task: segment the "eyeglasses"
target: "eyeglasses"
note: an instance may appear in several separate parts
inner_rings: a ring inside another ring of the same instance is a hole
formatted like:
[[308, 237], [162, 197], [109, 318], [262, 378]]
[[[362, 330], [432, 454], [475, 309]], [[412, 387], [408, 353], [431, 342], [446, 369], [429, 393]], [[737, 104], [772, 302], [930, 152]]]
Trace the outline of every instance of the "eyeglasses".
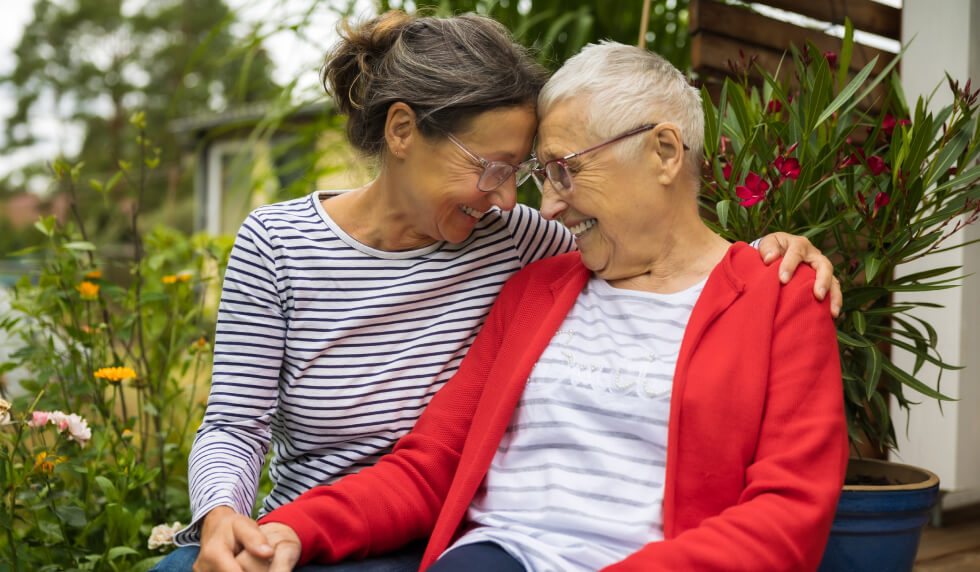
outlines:
[[[542, 166], [533, 158], [521, 164], [521, 168], [517, 174], [518, 185], [524, 183], [529, 176], [533, 175], [539, 190], [543, 192], [543, 178], [547, 177], [552, 186], [558, 193], [566, 195], [571, 194], [573, 187], [572, 176], [568, 168], [567, 161], [585, 154], [635, 135], [648, 131], [656, 127], [658, 123], [648, 123], [625, 132], [613, 138], [578, 152], [548, 161]], [[688, 149], [687, 145], [683, 145], [684, 149]]]
[[477, 183], [477, 187], [480, 191], [487, 192], [492, 191], [499, 187], [509, 178], [526, 167], [530, 163], [536, 163], [535, 159], [530, 159], [517, 166], [501, 161], [488, 161], [470, 150], [451, 134], [447, 134], [448, 138], [465, 153], [481, 165], [483, 171]]

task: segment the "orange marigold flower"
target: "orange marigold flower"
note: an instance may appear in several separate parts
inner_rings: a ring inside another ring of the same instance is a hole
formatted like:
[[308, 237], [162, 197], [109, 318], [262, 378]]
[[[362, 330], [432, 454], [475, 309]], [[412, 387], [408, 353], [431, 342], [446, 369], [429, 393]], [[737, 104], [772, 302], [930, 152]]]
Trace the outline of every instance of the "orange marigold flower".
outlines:
[[124, 429], [120, 437], [124, 440], [131, 440], [134, 436], [133, 432], [129, 429]]
[[136, 378], [136, 373], [131, 367], [108, 367], [106, 368], [101, 368], [94, 372], [94, 376], [97, 378], [102, 378], [113, 384], [117, 384], [126, 379]]
[[35, 463], [34, 470], [38, 472], [51, 473], [56, 465], [63, 462], [67, 459], [64, 457], [54, 455], [50, 455], [46, 452], [43, 451], [37, 455]]
[[187, 282], [191, 279], [192, 275], [190, 272], [182, 272], [176, 275], [176, 277], [177, 281], [182, 282]]
[[90, 279], [100, 279], [104, 273], [100, 270], [93, 270], [91, 271], [90, 271], [85, 274], [85, 278]]
[[168, 285], [173, 284], [177, 282], [177, 276], [175, 275], [166, 275], [161, 278], [162, 283]]
[[80, 293], [83, 300], [95, 300], [99, 291], [99, 287], [98, 285], [86, 280], [77, 285], [76, 288]]

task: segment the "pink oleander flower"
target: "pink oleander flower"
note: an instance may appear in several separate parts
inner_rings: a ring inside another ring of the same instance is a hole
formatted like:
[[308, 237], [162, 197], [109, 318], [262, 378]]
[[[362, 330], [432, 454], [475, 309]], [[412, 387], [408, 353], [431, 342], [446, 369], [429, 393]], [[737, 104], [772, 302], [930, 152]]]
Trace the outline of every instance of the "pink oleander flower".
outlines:
[[872, 175], [876, 176], [884, 172], [887, 168], [884, 159], [876, 155], [872, 155], [874, 156], [867, 157], [867, 164], [868, 168]]
[[732, 169], [731, 164], [727, 163], [723, 166], [722, 172], [723, 176], [726, 181], [730, 179], [732, 173]]
[[773, 166], [779, 173], [783, 180], [787, 178], [796, 180], [799, 176], [801, 168], [800, 165], [799, 160], [795, 158], [787, 158], [780, 156], [773, 161]]
[[767, 105], [767, 112], [773, 114], [779, 113], [782, 108], [782, 104], [779, 100], [775, 99], [770, 99]]
[[766, 194], [770, 188], [770, 184], [753, 172], [749, 172], [745, 180], [745, 185], [738, 186], [736, 189], [737, 196], [742, 200], [739, 204], [744, 207], [750, 207], [765, 199]]
[[874, 203], [874, 212], [876, 212], [881, 208], [889, 204], [890, 200], [890, 196], [884, 192], [880, 192], [875, 196]]
[[881, 131], [889, 137], [893, 134], [894, 128], [898, 125], [908, 125], [912, 123], [906, 119], [898, 120], [893, 116], [889, 114], [886, 114], [881, 123]]
[[147, 545], [149, 549], [153, 550], [161, 548], [165, 548], [174, 544], [174, 536], [182, 527], [180, 522], [174, 522], [173, 525], [161, 524], [152, 528]]
[[837, 56], [836, 52], [830, 51], [822, 53], [828, 62], [831, 69], [835, 69], [837, 65], [837, 60], [838, 56]]
[[49, 412], [39, 411], [35, 411], [32, 413], [32, 417], [30, 421], [28, 421], [28, 425], [33, 428], [39, 428], [44, 426], [48, 421], [50, 414]]

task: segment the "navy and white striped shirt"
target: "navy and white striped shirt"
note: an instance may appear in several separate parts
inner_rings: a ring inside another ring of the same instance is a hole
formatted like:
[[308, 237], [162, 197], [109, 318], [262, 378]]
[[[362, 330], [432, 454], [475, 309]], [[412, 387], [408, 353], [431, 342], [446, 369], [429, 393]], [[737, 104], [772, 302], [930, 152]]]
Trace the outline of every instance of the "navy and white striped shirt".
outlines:
[[[573, 238], [560, 223], [545, 221], [535, 210], [520, 204], [510, 213], [493, 210], [483, 217], [465, 243], [438, 243], [412, 251], [386, 252], [367, 247], [346, 234], [324, 212], [317, 192], [303, 198], [262, 207], [251, 213], [239, 231], [224, 280], [214, 345], [212, 387], [205, 416], [191, 451], [189, 471], [191, 504], [195, 523], [214, 507], [225, 504], [246, 515], [251, 513], [265, 456], [271, 444], [270, 477], [275, 486], [262, 503], [261, 514], [291, 501], [306, 490], [375, 463], [402, 436], [409, 431], [435, 392], [454, 374], [506, 279], [532, 261], [575, 249]], [[199, 527], [192, 526], [177, 535], [180, 545], [199, 541]]]

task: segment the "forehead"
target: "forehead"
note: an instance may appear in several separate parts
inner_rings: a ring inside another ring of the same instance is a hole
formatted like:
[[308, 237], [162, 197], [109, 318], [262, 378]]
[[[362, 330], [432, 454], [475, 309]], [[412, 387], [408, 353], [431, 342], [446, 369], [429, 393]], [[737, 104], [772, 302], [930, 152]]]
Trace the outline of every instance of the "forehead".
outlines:
[[561, 101], [551, 106], [540, 119], [536, 147], [537, 157], [542, 160], [548, 160], [575, 152], [588, 146], [587, 121], [588, 106], [583, 98], [576, 98]]

